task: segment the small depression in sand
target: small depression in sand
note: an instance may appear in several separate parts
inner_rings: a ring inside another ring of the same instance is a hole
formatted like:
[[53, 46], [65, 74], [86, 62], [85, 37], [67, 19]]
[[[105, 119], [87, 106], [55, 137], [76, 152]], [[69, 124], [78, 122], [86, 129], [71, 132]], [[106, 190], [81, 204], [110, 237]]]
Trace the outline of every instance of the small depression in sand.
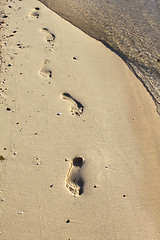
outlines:
[[40, 8], [38, 7], [36, 7], [31, 11], [30, 16], [32, 18], [37, 18], [38, 20], [39, 16], [39, 12]]
[[81, 169], [83, 165], [84, 159], [81, 157], [76, 157], [72, 160], [71, 161], [68, 173], [66, 179], [65, 184], [66, 182], [66, 187], [70, 193], [74, 195], [75, 196], [80, 196], [83, 192], [84, 181], [83, 180], [81, 176]]
[[44, 77], [47, 78], [52, 78], [52, 72], [48, 67], [48, 65], [50, 61], [46, 59], [47, 60], [44, 60], [43, 64], [39, 71], [39, 74]]
[[47, 28], [41, 28], [41, 31], [45, 33], [45, 39], [47, 43], [48, 41], [48, 43], [52, 44], [55, 38], [55, 35], [48, 30]]
[[61, 97], [62, 99], [67, 101], [70, 105], [70, 110], [72, 114], [73, 115], [80, 116], [83, 112], [84, 108], [82, 104], [71, 96], [69, 93], [64, 93], [60, 95], [62, 96]]

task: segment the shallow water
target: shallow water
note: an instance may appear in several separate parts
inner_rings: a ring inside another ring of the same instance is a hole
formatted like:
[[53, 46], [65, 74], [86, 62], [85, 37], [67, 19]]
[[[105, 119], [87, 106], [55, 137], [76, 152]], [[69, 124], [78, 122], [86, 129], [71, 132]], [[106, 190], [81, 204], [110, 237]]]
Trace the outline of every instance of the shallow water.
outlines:
[[42, 2], [61, 16], [91, 36], [101, 41], [122, 57], [122, 58], [137, 76], [141, 80], [156, 102], [157, 103], [157, 107], [160, 106], [160, 42], [160, 0], [86, 0], [39, 0]]

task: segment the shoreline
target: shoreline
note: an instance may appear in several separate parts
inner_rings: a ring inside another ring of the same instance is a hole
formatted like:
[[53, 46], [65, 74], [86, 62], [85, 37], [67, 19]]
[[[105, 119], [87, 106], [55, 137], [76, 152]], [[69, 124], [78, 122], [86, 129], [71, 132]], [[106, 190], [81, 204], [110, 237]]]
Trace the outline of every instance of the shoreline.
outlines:
[[[126, 22], [126, 18], [124, 14], [123, 8], [127, 7], [122, 5], [119, 9], [123, 17], [118, 19], [114, 22], [112, 17], [112, 12], [116, 10], [116, 9], [113, 3], [108, 3], [104, 4], [101, 0], [99, 4], [93, 4], [91, 0], [86, 3], [88, 4], [80, 3], [76, 3], [71, 0], [59, 1], [59, 2], [48, 0], [38, 0], [50, 9], [55, 12], [69, 22], [80, 29], [87, 34], [97, 40], [103, 43], [106, 47], [110, 49], [120, 57], [129, 67], [133, 72], [140, 82], [141, 81], [145, 88], [149, 93], [152, 97], [155, 103], [157, 111], [160, 116], [160, 100], [159, 85], [160, 87], [159, 78], [160, 76], [158, 60], [158, 45], [155, 56], [150, 57], [153, 59], [147, 58], [148, 51], [150, 51], [150, 43], [147, 43], [147, 45], [141, 44], [147, 40], [142, 38], [143, 32], [133, 27], [133, 26], [137, 24], [133, 22], [133, 19], [128, 19], [131, 25], [133, 29], [128, 32], [128, 41], [126, 34], [121, 36], [121, 32], [118, 33], [120, 27], [116, 26], [117, 22], [121, 20], [121, 27], [126, 28], [127, 30], [127, 26], [123, 26], [123, 22]], [[141, 26], [145, 33], [147, 30], [143, 25], [146, 19], [146, 15], [144, 15], [144, 19], [141, 19], [143, 23]], [[137, 31], [139, 31], [139, 37], [136, 39], [133, 38], [137, 35]], [[105, 19], [105, 15], [109, 15], [111, 19]], [[129, 35], [133, 34], [132, 32], [133, 30], [134, 34], [130, 40]], [[114, 34], [112, 34], [112, 29], [116, 28], [113, 30]], [[154, 38], [154, 44], [156, 44], [157, 40], [156, 42]], [[127, 44], [128, 42], [132, 42], [132, 44]], [[99, 11], [99, 15], [95, 14]], [[118, 15], [118, 11], [114, 14]], [[137, 47], [136, 53], [135, 51], [136, 45]], [[158, 24], [154, 23], [155, 27]], [[102, 3], [103, 8], [100, 7]], [[152, 50], [152, 56], [153, 54], [153, 48]], [[130, 12], [125, 12], [128, 14]], [[115, 42], [119, 40], [119, 42]]]
[[82, 239], [86, 240], [95, 239], [127, 239], [158, 240], [159, 234], [159, 203], [160, 195], [159, 191], [160, 175], [159, 163], [160, 155], [160, 120], [151, 97], [127, 66], [117, 55], [97, 41], [63, 19], [36, 0], [16, 1], [4, 4], [6, 14], [4, 35], [5, 41], [2, 42], [4, 57], [1, 76], [3, 80], [0, 99], [0, 116], [1, 134], [0, 155], [4, 157], [0, 162], [1, 173], [0, 178], [0, 210], [3, 214], [0, 229], [0, 236], [6, 240], [29, 239]]

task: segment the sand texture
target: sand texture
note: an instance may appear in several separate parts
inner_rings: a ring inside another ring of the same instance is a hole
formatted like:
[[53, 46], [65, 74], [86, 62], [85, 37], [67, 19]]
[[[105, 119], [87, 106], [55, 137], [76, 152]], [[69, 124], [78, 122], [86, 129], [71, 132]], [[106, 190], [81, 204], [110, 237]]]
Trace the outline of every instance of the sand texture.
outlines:
[[156, 111], [155, 105], [151, 97], [127, 66], [117, 55], [97, 41], [93, 39], [54, 13], [37, 0], [5, 1], [1, 5], [2, 10], [1, 39], [3, 63], [1, 67], [0, 100], [0, 240], [30, 240], [83, 240], [159, 240], [160, 232], [160, 146], [160, 118]]

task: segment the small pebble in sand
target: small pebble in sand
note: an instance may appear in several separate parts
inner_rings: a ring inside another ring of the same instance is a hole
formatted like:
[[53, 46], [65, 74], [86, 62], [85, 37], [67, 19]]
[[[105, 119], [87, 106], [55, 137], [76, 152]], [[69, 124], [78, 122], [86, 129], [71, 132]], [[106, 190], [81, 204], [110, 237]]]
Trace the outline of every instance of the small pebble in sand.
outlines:
[[105, 168], [108, 168], [107, 164], [106, 166], [105, 164]]
[[70, 223], [70, 220], [68, 219], [67, 218], [66, 223]]
[[76, 56], [72, 58], [75, 60], [77, 60], [79, 58]]
[[7, 150], [6, 146], [5, 148], [4, 146], [4, 150]]
[[14, 152], [14, 155], [17, 155], [17, 152]]
[[37, 163], [37, 165], [40, 165], [40, 163]]
[[123, 195], [123, 197], [126, 197], [126, 195]]
[[5, 160], [5, 159], [1, 154], [0, 156], [0, 160]]
[[2, 202], [6, 199], [3, 198], [1, 198], [1, 202]]
[[97, 188], [96, 184], [95, 186], [94, 184], [94, 188]]
[[135, 120], [135, 117], [133, 117], [132, 120]]
[[61, 114], [62, 113], [57, 113], [57, 116], [60, 116]]
[[53, 186], [53, 185], [54, 184], [50, 185], [50, 188], [54, 187]]
[[9, 18], [7, 17], [9, 16], [6, 15], [2, 16], [2, 18]]
[[25, 212], [21, 211], [17, 213], [19, 214], [17, 215], [21, 215]]
[[12, 111], [10, 110], [12, 109], [7, 107], [6, 110], [8, 111]]

